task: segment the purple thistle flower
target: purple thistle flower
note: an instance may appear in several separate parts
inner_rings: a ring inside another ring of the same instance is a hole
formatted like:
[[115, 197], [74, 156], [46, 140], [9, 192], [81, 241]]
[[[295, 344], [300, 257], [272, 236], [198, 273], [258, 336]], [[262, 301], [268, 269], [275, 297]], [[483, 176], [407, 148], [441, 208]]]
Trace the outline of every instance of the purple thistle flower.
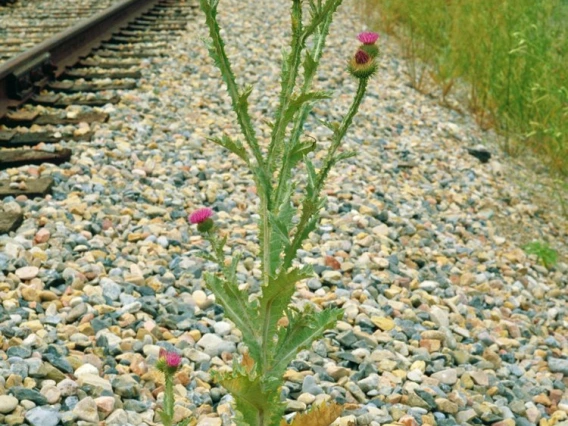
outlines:
[[177, 368], [180, 366], [182, 358], [181, 357], [178, 353], [174, 352], [166, 352], [165, 359], [167, 366], [173, 368]]
[[192, 224], [199, 224], [204, 222], [208, 219], [213, 215], [213, 211], [209, 208], [200, 208], [192, 213], [188, 218], [189, 222]]
[[363, 32], [358, 35], [358, 40], [362, 43], [366, 45], [374, 44], [377, 40], [379, 36], [377, 33], [373, 32]]
[[177, 371], [181, 364], [182, 358], [179, 354], [173, 351], [168, 351], [162, 348], [161, 348], [159, 352], [159, 356], [158, 361], [156, 365], [158, 369], [166, 374], [173, 374]]

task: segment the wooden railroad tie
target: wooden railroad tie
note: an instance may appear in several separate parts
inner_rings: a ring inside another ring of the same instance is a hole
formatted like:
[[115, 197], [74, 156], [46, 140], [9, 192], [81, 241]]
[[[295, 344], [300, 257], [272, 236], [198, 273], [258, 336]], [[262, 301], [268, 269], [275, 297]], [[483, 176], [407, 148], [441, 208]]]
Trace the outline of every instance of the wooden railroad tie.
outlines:
[[19, 213], [10, 213], [0, 212], [0, 235], [9, 233], [14, 231], [22, 224], [23, 220], [23, 214]]
[[58, 151], [50, 152], [26, 149], [19, 149], [2, 152], [0, 159], [0, 170], [27, 165], [40, 165], [44, 163], [59, 164], [69, 161], [71, 157], [72, 151], [67, 148]]

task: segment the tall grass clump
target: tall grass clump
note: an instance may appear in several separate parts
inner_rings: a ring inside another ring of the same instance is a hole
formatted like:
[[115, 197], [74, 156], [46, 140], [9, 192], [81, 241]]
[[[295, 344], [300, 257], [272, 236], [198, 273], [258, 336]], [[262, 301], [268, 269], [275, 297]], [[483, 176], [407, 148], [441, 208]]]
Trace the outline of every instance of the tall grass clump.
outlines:
[[[399, 37], [409, 58], [409, 74], [413, 85], [419, 90], [428, 76], [441, 87], [444, 99], [453, 89], [457, 78], [469, 83], [468, 104], [481, 124], [493, 127], [505, 136], [505, 149], [512, 154], [517, 154], [529, 148], [541, 156], [554, 172], [568, 173], [568, 2], [560, 0], [366, 0], [367, 16], [376, 16], [383, 30]], [[419, 65], [422, 61], [429, 65], [426, 69]]]

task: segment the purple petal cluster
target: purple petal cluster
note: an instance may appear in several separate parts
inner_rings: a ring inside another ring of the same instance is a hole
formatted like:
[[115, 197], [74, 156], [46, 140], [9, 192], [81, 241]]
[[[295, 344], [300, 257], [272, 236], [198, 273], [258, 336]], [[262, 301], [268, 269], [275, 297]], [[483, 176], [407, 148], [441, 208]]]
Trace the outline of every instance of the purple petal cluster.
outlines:
[[358, 35], [358, 40], [362, 43], [366, 45], [374, 44], [377, 40], [378, 40], [379, 36], [377, 33], [373, 32], [363, 32]]
[[213, 213], [213, 211], [209, 208], [200, 208], [192, 213], [188, 218], [189, 222], [192, 224], [199, 224], [204, 222], [208, 219], [212, 217]]

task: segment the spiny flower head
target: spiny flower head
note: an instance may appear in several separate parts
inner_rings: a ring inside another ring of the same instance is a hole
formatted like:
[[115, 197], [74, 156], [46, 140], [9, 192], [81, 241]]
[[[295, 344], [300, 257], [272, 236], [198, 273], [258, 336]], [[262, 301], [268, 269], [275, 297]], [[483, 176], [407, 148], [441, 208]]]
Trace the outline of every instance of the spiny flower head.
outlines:
[[358, 40], [362, 43], [366, 45], [370, 45], [374, 44], [377, 40], [379, 36], [377, 33], [373, 32], [363, 32], [358, 35]]
[[196, 224], [199, 231], [204, 233], [209, 231], [213, 228], [214, 224], [213, 220], [211, 218], [214, 212], [209, 208], [200, 208], [192, 213], [188, 218], [189, 222], [192, 224]]
[[349, 72], [355, 77], [359, 79], [366, 79], [371, 77], [377, 70], [377, 65], [374, 59], [368, 53], [361, 49], [359, 49], [354, 56], [350, 62], [348, 68]]
[[161, 371], [166, 374], [173, 374], [177, 371], [181, 364], [182, 357], [176, 352], [172, 351], [168, 351], [162, 348], [161, 347], [159, 354], [159, 358], [156, 367]]

